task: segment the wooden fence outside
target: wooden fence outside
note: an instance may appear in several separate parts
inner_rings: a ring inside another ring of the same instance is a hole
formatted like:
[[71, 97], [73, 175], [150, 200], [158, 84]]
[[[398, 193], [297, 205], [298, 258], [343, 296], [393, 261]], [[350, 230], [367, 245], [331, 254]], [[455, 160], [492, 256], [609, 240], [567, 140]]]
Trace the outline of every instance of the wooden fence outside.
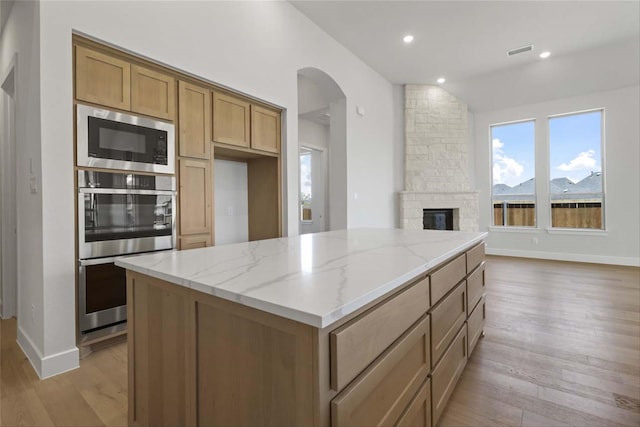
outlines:
[[[559, 228], [571, 228], [602, 229], [602, 212], [601, 203], [552, 203], [552, 227]], [[532, 203], [507, 203], [506, 222], [504, 225], [504, 205], [501, 203], [494, 203], [494, 225], [499, 226], [505, 225], [510, 226], [535, 227], [535, 205]]]

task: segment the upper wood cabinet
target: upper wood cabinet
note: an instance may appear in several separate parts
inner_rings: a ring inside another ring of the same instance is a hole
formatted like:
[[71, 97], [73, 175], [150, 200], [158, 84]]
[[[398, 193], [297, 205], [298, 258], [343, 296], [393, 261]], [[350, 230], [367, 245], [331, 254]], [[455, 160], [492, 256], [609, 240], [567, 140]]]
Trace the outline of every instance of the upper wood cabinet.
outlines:
[[251, 147], [255, 149], [275, 153], [280, 153], [280, 112], [255, 105], [251, 105]]
[[76, 49], [76, 99], [100, 105], [147, 115], [171, 121], [175, 120], [176, 97], [175, 77], [131, 63], [121, 59], [78, 45]]
[[214, 92], [213, 97], [213, 140], [217, 142], [229, 144], [247, 148], [250, 148], [250, 103], [239, 98], [221, 93]]
[[131, 65], [131, 111], [168, 120], [174, 120], [175, 114], [175, 78], [137, 65]]
[[76, 46], [76, 98], [84, 101], [125, 110], [130, 110], [131, 106], [130, 95], [130, 64], [125, 61], [91, 50], [81, 46]]
[[210, 140], [211, 142], [211, 93], [209, 89], [181, 81], [179, 81], [179, 156], [205, 159], [209, 159], [211, 155]]

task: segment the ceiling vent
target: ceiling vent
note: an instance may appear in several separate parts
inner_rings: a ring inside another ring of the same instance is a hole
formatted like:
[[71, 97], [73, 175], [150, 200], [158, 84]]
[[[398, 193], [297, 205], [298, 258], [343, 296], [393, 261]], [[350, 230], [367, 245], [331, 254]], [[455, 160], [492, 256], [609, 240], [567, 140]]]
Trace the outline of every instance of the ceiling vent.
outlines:
[[529, 46], [525, 46], [518, 48], [510, 50], [507, 52], [508, 56], [512, 56], [524, 53], [529, 52], [533, 50], [533, 45], [527, 45]]

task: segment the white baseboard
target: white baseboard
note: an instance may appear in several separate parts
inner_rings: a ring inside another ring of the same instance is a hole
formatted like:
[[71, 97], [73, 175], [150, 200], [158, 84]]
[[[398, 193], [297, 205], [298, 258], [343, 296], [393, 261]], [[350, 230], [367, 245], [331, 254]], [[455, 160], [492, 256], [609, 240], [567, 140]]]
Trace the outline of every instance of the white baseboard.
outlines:
[[640, 258], [624, 257], [617, 257], [593, 255], [565, 253], [555, 253], [536, 251], [532, 251], [508, 249], [487, 248], [485, 252], [489, 255], [507, 256], [516, 257], [566, 261], [614, 265], [640, 267]]
[[53, 376], [75, 369], [79, 367], [79, 351], [77, 347], [52, 355], [44, 357], [28, 335], [24, 331], [21, 327], [18, 327], [17, 334], [17, 341], [19, 346], [25, 354], [39, 377], [43, 379]]

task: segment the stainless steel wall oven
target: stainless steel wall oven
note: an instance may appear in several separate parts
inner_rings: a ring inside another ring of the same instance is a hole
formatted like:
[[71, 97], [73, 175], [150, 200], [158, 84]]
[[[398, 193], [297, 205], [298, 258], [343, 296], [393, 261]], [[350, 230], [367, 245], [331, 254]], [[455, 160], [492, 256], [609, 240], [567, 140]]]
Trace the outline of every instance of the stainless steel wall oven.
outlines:
[[175, 208], [176, 202], [175, 177], [166, 175], [146, 175], [121, 172], [117, 173], [80, 170], [78, 174], [78, 233], [79, 321], [81, 333], [86, 333], [96, 329], [126, 321], [126, 285], [125, 270], [114, 265], [114, 256], [170, 249], [175, 248]]

